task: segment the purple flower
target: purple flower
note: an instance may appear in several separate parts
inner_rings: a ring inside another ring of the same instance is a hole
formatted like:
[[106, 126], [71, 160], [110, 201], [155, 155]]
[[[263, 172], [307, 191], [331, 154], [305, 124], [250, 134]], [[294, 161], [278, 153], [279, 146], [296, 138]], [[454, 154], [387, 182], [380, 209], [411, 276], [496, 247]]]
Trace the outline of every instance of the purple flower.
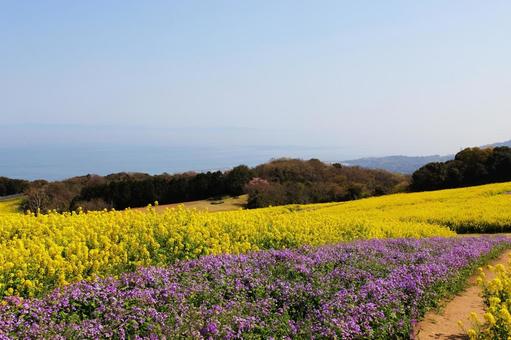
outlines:
[[209, 256], [194, 260], [178, 262], [165, 268], [152, 267], [140, 268], [136, 272], [123, 274], [119, 279], [105, 278], [91, 282], [83, 281], [58, 289], [39, 299], [23, 300], [13, 297], [5, 298], [5, 304], [0, 306], [0, 340], [11, 338], [133, 338], [148, 339], [181, 337], [238, 339], [246, 337], [279, 338], [406, 338], [413, 324], [445, 291], [468, 268], [475, 265], [485, 255], [511, 245], [511, 240], [501, 237], [481, 237], [475, 238], [384, 239], [363, 241], [318, 247], [305, 247], [293, 250], [271, 250], [239, 255]]
[[210, 322], [200, 331], [201, 335], [205, 337], [212, 335], [216, 335], [218, 332], [218, 328], [215, 322]]

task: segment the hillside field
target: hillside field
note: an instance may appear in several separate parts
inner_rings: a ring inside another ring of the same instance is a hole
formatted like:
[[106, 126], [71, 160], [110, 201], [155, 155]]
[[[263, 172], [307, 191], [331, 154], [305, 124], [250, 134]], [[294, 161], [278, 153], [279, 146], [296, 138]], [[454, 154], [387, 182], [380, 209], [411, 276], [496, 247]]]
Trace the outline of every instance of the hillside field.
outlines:
[[19, 212], [18, 210], [21, 203], [21, 198], [20, 196], [16, 196], [14, 197], [0, 198], [0, 214], [3, 213], [15, 213]]
[[[281, 206], [261, 209], [211, 212], [181, 206], [166, 209], [150, 207], [140, 210], [109, 211], [39, 215], [3, 212], [0, 218], [0, 295], [4, 297], [4, 319], [0, 318], [0, 333], [5, 328], [12, 336], [45, 337], [58, 329], [73, 337], [88, 337], [89, 322], [100, 325], [99, 334], [121, 335], [115, 328], [116, 321], [96, 310], [110, 295], [110, 289], [121, 289], [115, 300], [123, 302], [114, 313], [131, 326], [130, 315], [136, 315], [138, 325], [121, 329], [131, 335], [170, 334], [204, 338], [218, 334], [261, 335], [296, 333], [306, 337], [315, 328], [327, 337], [347, 335], [372, 336], [396, 336], [411, 329], [411, 320], [420, 316], [439, 299], [461, 289], [463, 281], [477, 265], [511, 245], [508, 238], [452, 238], [458, 233], [490, 233], [511, 232], [511, 182], [469, 188], [383, 196], [341, 203]], [[32, 317], [36, 333], [17, 331], [11, 322], [23, 322], [24, 309], [16, 307], [20, 297], [42, 308], [48, 308], [46, 324], [43, 314]], [[374, 285], [397, 291], [396, 305], [374, 304]], [[265, 323], [264, 329], [242, 326], [233, 315], [227, 314], [233, 300], [242, 301], [236, 313], [256, 324]], [[341, 299], [351, 299], [359, 309], [350, 310], [334, 301], [335, 288], [347, 295]], [[339, 320], [339, 324], [325, 324], [318, 318], [320, 305], [329, 306], [331, 318]], [[178, 302], [189, 314], [177, 324], [176, 314], [168, 308]], [[377, 261], [396, 251], [391, 267]], [[266, 304], [268, 315], [260, 315], [249, 308]], [[359, 313], [370, 313], [374, 324], [364, 319], [349, 319]], [[394, 286], [403, 280], [401, 274], [410, 277], [410, 286]], [[72, 303], [73, 308], [56, 307], [55, 303]], [[383, 243], [360, 241], [368, 239], [389, 239]], [[334, 288], [328, 291], [315, 291], [324, 285]], [[338, 250], [347, 257], [334, 255]], [[406, 304], [414, 300], [415, 308]], [[260, 280], [271, 276], [271, 281]]]
[[[162, 205], [158, 205], [154, 207], [156, 211], [161, 213], [170, 208], [175, 208], [179, 206], [184, 206], [185, 208], [211, 212], [226, 211], [239, 210], [244, 208], [247, 202], [247, 195], [241, 195], [237, 197], [224, 197], [220, 199], [213, 199], [201, 200], [179, 203], [170, 204]], [[136, 208], [133, 210], [144, 210], [147, 208]]]

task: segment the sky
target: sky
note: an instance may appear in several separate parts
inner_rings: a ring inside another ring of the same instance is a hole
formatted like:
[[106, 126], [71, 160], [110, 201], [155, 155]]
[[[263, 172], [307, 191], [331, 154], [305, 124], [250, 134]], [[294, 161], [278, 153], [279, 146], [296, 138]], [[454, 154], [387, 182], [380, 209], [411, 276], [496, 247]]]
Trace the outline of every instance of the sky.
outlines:
[[[511, 139], [511, 62], [511, 2], [505, 1], [241, 1], [0, 1], [0, 153], [5, 161], [0, 166], [0, 175], [23, 173], [22, 155], [41, 165], [47, 155], [47, 168], [65, 167], [68, 156], [77, 150], [99, 163], [119, 157], [118, 164], [102, 171], [114, 170], [122, 166], [153, 172], [160, 169], [134, 161], [139, 157], [150, 163], [150, 155], [165, 149], [167, 157], [179, 157], [188, 152], [189, 161], [180, 165], [206, 168], [225, 164], [247, 162], [282, 156], [308, 157], [314, 155], [327, 160], [339, 160], [365, 156], [448, 154], [467, 146], [481, 145]], [[132, 149], [129, 162], [120, 155]], [[86, 165], [72, 170], [89, 172]], [[217, 159], [217, 163], [207, 161], [208, 156]], [[200, 151], [194, 160], [192, 149]]]

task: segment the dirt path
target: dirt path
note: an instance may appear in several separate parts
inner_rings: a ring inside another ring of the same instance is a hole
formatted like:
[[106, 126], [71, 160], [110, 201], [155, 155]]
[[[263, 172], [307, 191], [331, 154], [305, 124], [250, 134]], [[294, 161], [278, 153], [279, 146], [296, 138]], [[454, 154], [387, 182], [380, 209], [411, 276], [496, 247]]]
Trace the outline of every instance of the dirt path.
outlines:
[[[470, 286], [446, 304], [439, 315], [433, 311], [428, 312], [422, 321], [418, 324], [415, 332], [415, 336], [417, 340], [436, 339], [469, 339], [458, 325], [458, 321], [462, 321], [466, 328], [470, 328], [471, 323], [469, 319], [469, 315], [472, 311], [477, 313], [481, 321], [483, 319], [484, 309], [484, 304], [481, 295], [481, 289], [476, 283], [477, 275], [473, 275], [469, 280]], [[506, 264], [511, 254], [511, 250], [507, 250], [498, 258], [489, 263], [495, 265], [499, 263]], [[493, 278], [493, 273], [485, 266], [484, 271], [488, 278]]]

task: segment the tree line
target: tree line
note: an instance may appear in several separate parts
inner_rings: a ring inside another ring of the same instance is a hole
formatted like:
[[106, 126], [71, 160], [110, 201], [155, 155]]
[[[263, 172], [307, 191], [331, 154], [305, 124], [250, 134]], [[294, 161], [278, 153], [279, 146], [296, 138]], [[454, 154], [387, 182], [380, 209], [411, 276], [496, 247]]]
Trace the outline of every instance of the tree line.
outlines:
[[129, 207], [142, 207], [157, 201], [161, 204], [177, 203], [218, 197], [248, 194], [248, 208], [256, 208], [277, 205], [298, 203], [303, 204], [336, 201], [346, 201], [370, 196], [386, 194], [405, 190], [409, 182], [408, 177], [381, 170], [373, 170], [334, 164], [327, 164], [315, 159], [308, 160], [290, 159], [277, 159], [252, 168], [242, 165], [223, 172], [219, 171], [200, 173], [189, 172], [180, 174], [149, 175], [142, 173], [119, 173], [106, 176], [87, 175], [54, 182], [40, 181], [30, 182], [24, 191], [25, 197], [21, 209], [45, 212], [49, 210], [66, 211], [73, 211], [81, 208], [85, 210], [122, 209]]
[[355, 166], [345, 166], [338, 163], [328, 164], [315, 159], [306, 160], [294, 159], [277, 159], [251, 168], [242, 164], [225, 172], [219, 171], [199, 173], [191, 172], [176, 174], [149, 175], [142, 173], [117, 173], [106, 176], [90, 175], [75, 177], [61, 181], [50, 182], [42, 180], [29, 181], [0, 177], [0, 196], [23, 193], [25, 197], [22, 206], [23, 210], [40, 211], [45, 212], [49, 210], [72, 211], [82, 208], [86, 210], [118, 209], [146, 206], [157, 201], [161, 204], [177, 203], [212, 198], [248, 194], [247, 208], [255, 208], [288, 204], [299, 204], [344, 201], [405, 191], [420, 191], [453, 188], [497, 182], [511, 181], [511, 149], [507, 146], [493, 148], [468, 148], [461, 151], [451, 161], [430, 163], [415, 171], [411, 177], [382, 170], [367, 169]]
[[454, 159], [449, 161], [428, 163], [413, 173], [410, 187], [412, 191], [421, 191], [434, 190], [463, 187], [500, 182], [511, 181], [511, 148], [507, 147], [497, 147], [493, 148], [467, 148], [456, 154]]
[[247, 167], [242, 165], [225, 172], [215, 171], [217, 172], [196, 173], [190, 172], [176, 175], [164, 174], [154, 176], [142, 173], [117, 173], [106, 176], [90, 175], [75, 177], [61, 181], [50, 182], [42, 181], [32, 182], [24, 192], [25, 198], [22, 203], [22, 210], [41, 211], [56, 210], [60, 212], [67, 211], [74, 211], [80, 208], [85, 210], [120, 209], [145, 206], [156, 201], [162, 204], [176, 203], [210, 198], [220, 196], [235, 196], [243, 194], [244, 185], [251, 179], [251, 170]]
[[27, 189], [29, 185], [29, 181], [18, 179], [13, 179], [4, 177], [0, 177], [0, 196], [7, 196], [14, 195], [22, 193]]

